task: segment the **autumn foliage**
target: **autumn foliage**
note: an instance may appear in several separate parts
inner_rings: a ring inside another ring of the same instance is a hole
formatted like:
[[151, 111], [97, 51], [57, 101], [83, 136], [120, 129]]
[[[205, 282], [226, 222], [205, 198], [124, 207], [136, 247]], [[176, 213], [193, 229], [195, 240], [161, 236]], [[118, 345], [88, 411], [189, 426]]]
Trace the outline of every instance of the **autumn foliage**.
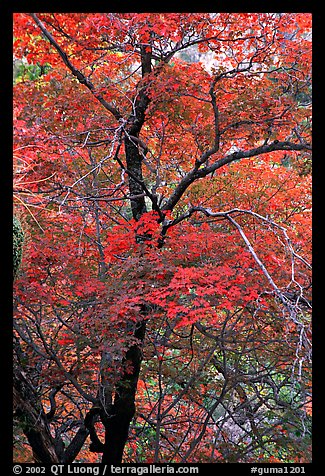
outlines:
[[24, 230], [23, 260], [14, 284], [14, 388], [15, 460], [46, 463], [91, 462], [309, 462], [311, 458], [311, 98], [311, 15], [306, 13], [128, 13], [18, 13], [14, 15], [14, 211]]

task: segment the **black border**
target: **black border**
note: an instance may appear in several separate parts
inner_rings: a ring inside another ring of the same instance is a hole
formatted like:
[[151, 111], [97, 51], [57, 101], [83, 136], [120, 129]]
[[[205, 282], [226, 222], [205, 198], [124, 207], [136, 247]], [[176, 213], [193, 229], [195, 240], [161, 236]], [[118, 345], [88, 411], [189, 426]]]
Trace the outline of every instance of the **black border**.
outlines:
[[[98, 11], [105, 11], [105, 7], [114, 12], [194, 12], [209, 12], [222, 5], [212, 2], [199, 2], [195, 6], [187, 0], [173, 3], [164, 2], [160, 5], [156, 2], [144, 3], [120, 1], [104, 2], [93, 2], [84, 5], [69, 3], [40, 2], [12, 1], [7, 5], [0, 7], [0, 20], [1, 24], [0, 47], [1, 59], [0, 104], [1, 158], [0, 184], [1, 188], [1, 225], [2, 234], [1, 257], [3, 278], [1, 282], [1, 338], [0, 347], [2, 364], [0, 386], [0, 468], [3, 468], [3, 474], [12, 474], [12, 336], [12, 185], [13, 181], [12, 168], [12, 102], [12, 15], [16, 12], [26, 12], [32, 10], [38, 12], [55, 11], [59, 12]], [[313, 109], [314, 121], [313, 134], [316, 151], [313, 166], [313, 228], [314, 286], [313, 299], [315, 304], [313, 321], [315, 346], [313, 372], [314, 401], [313, 432], [313, 463], [298, 465], [282, 464], [270, 464], [269, 467], [304, 466], [307, 474], [318, 474], [317, 466], [322, 462], [323, 432], [319, 412], [324, 406], [321, 388], [323, 369], [322, 362], [324, 358], [321, 351], [322, 341], [321, 323], [324, 318], [321, 313], [322, 305], [320, 295], [322, 284], [322, 270], [320, 257], [323, 241], [322, 230], [317, 229], [321, 219], [322, 206], [320, 188], [322, 184], [321, 163], [323, 159], [323, 151], [317, 150], [319, 145], [318, 134], [323, 124], [319, 87], [322, 92], [321, 70], [323, 65], [323, 52], [321, 42], [322, 15], [321, 3], [294, 1], [279, 2], [274, 0], [268, 4], [263, 2], [245, 2], [241, 5], [237, 2], [223, 2], [227, 12], [260, 12], [271, 11], [313, 13], [313, 82], [314, 94]], [[239, 468], [239, 474], [250, 474], [250, 466], [265, 467], [269, 465], [233, 463], [238, 468], [217, 464], [204, 464], [200, 463], [191, 465], [200, 467], [199, 473], [216, 469], [222, 475]], [[26, 467], [32, 465], [21, 465]]]

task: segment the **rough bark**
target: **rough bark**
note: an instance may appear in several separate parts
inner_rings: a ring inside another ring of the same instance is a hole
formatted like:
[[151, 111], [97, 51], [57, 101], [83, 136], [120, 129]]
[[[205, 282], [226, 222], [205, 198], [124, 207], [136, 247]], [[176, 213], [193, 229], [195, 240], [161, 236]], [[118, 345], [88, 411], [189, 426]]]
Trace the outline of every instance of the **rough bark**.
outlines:
[[21, 263], [22, 257], [22, 251], [24, 239], [24, 233], [22, 228], [20, 222], [17, 217], [14, 216], [13, 219], [13, 275], [14, 279], [16, 277]]
[[143, 189], [141, 185], [143, 181], [142, 168], [142, 158], [139, 152], [137, 144], [133, 140], [126, 137], [125, 142], [126, 157], [127, 169], [129, 173], [129, 187], [130, 195], [137, 198], [131, 199], [131, 203], [132, 215], [135, 220], [139, 220], [143, 214], [147, 211], [144, 196], [140, 196], [141, 194], [143, 195]]
[[123, 364], [129, 366], [131, 365], [132, 371], [128, 373], [125, 369], [121, 378], [116, 385], [114, 402], [108, 415], [102, 414], [102, 420], [106, 428], [104, 450], [103, 452], [102, 463], [111, 464], [119, 464], [122, 460], [124, 448], [128, 438], [129, 426], [135, 412], [135, 398], [138, 379], [140, 371], [142, 357], [141, 346], [145, 336], [146, 324], [144, 319], [135, 331], [134, 336], [139, 340], [139, 344], [132, 346], [126, 353]]
[[[137, 96], [134, 102], [134, 111], [130, 116], [128, 121], [127, 132], [125, 139], [125, 149], [127, 169], [129, 173], [129, 190], [131, 196], [137, 196], [137, 198], [131, 200], [131, 206], [133, 218], [139, 220], [143, 214], [147, 211], [144, 197], [139, 196], [144, 192], [142, 185], [143, 181], [142, 166], [142, 156], [139, 150], [139, 135], [145, 119], [145, 112], [150, 102], [150, 100], [146, 92], [146, 84], [144, 83], [140, 88]], [[141, 54], [142, 78], [151, 73], [151, 49], [147, 51], [147, 47], [141, 46]]]

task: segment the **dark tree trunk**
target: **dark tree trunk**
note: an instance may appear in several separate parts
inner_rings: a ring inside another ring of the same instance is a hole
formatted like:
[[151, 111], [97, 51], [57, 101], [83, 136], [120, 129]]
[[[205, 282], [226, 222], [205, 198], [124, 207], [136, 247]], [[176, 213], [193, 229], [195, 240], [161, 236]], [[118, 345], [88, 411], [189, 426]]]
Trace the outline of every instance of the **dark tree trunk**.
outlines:
[[135, 412], [135, 397], [137, 385], [141, 364], [142, 356], [141, 345], [144, 339], [146, 326], [145, 320], [143, 320], [135, 331], [134, 336], [139, 340], [139, 344], [132, 346], [126, 353], [123, 364], [128, 367], [131, 365], [132, 372], [123, 371], [124, 373], [119, 381], [116, 385], [114, 402], [110, 410], [110, 415], [102, 414], [102, 420], [106, 428], [104, 449], [103, 453], [102, 462], [108, 464], [121, 464], [124, 448], [128, 438], [129, 426]]
[[[141, 347], [144, 340], [146, 327], [145, 320], [146, 310], [145, 305], [142, 310], [143, 319], [134, 334], [140, 343], [132, 346], [126, 353], [123, 364], [132, 369], [130, 373], [125, 371], [115, 387], [115, 396], [113, 405], [103, 411], [101, 418], [105, 428], [105, 441], [102, 462], [108, 464], [118, 464], [122, 462], [124, 448], [128, 438], [129, 427], [135, 412], [135, 398], [142, 357]], [[129, 192], [132, 197], [131, 201], [132, 217], [138, 221], [147, 210], [144, 195], [142, 165], [142, 156], [139, 149], [139, 135], [145, 119], [145, 112], [150, 102], [149, 98], [146, 93], [146, 82], [139, 89], [135, 103], [133, 112], [129, 118], [126, 135], [124, 139], [127, 170], [129, 181]], [[147, 45], [141, 47], [142, 78], [151, 73], [151, 50]]]
[[24, 432], [32, 449], [35, 463], [50, 464], [58, 464], [59, 460], [55, 446], [55, 441], [51, 435], [46, 416], [39, 402], [38, 397], [34, 389], [21, 372], [14, 372], [14, 393], [13, 397], [15, 414], [20, 421]]
[[[130, 195], [135, 196], [143, 194], [143, 189], [140, 183], [143, 183], [142, 164], [143, 157], [139, 151], [138, 138], [145, 119], [145, 112], [150, 102], [150, 100], [146, 92], [146, 83], [140, 87], [139, 92], [135, 101], [134, 111], [129, 118], [127, 130], [128, 135], [125, 138], [125, 149], [127, 169], [129, 173], [129, 187]], [[131, 205], [133, 217], [135, 220], [139, 220], [143, 214], [147, 211], [144, 197], [140, 197], [131, 200]], [[143, 46], [141, 48], [141, 55], [142, 77], [145, 78], [145, 76], [151, 73], [151, 50]]]
[[[129, 173], [129, 190], [131, 196], [135, 196], [138, 198], [131, 199], [131, 203], [132, 215], [135, 220], [139, 220], [143, 214], [147, 211], [146, 208], [145, 199], [143, 195], [143, 189], [141, 185], [143, 181], [142, 168], [142, 158], [140, 154], [138, 149], [138, 145], [130, 138], [126, 137], [125, 141], [126, 159], [127, 169]], [[132, 137], [138, 137], [133, 134]]]

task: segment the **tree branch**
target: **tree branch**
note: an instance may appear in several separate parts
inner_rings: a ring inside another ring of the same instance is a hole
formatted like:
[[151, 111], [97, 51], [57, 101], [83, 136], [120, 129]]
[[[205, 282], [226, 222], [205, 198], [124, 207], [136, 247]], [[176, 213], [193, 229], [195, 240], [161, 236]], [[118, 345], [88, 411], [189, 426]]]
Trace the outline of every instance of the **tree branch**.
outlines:
[[79, 70], [72, 64], [67, 55], [44, 25], [38, 18], [35, 13], [30, 13], [30, 15], [34, 20], [42, 32], [44, 36], [48, 39], [50, 43], [57, 51], [66, 65], [81, 84], [84, 84], [90, 91], [97, 100], [118, 120], [122, 118], [122, 117], [118, 109], [106, 101], [100, 93], [96, 92], [96, 89], [92, 82]]
[[182, 178], [165, 204], [162, 208], [162, 210], [172, 210], [190, 185], [195, 181], [208, 175], [214, 172], [225, 165], [229, 164], [234, 161], [244, 158], [248, 158], [280, 150], [292, 151], [311, 150], [311, 145], [306, 143], [294, 143], [287, 141], [280, 142], [276, 140], [271, 143], [263, 145], [249, 150], [245, 150], [237, 151], [227, 155], [210, 165], [207, 165], [203, 168], [199, 168], [202, 163], [206, 162], [207, 158], [216, 152], [215, 147], [202, 154], [201, 160], [197, 161], [193, 168]]
[[54, 417], [56, 412], [56, 408], [57, 408], [55, 397], [58, 392], [60, 391], [63, 386], [63, 384], [61, 384], [57, 386], [50, 392], [49, 398], [50, 404], [50, 408], [49, 412], [45, 415], [47, 419], [47, 421], [51, 421]]
[[101, 409], [98, 407], [94, 406], [87, 414], [85, 418], [85, 426], [87, 429], [89, 433], [91, 441], [90, 448], [89, 446], [90, 451], [94, 452], [103, 453], [105, 447], [104, 445], [100, 440], [97, 434], [96, 430], [94, 426], [96, 419], [99, 415]]

